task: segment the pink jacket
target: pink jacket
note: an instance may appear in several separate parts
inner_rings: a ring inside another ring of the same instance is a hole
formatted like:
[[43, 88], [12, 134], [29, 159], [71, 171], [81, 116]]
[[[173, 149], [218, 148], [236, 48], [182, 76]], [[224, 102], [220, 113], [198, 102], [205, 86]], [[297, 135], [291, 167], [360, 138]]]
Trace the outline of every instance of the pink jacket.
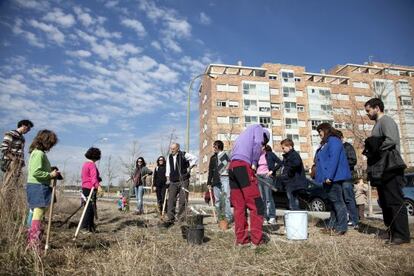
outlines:
[[82, 188], [84, 188], [91, 189], [93, 186], [95, 189], [99, 187], [99, 180], [98, 182], [99, 173], [96, 166], [94, 162], [85, 162], [83, 165], [81, 174], [82, 184]]

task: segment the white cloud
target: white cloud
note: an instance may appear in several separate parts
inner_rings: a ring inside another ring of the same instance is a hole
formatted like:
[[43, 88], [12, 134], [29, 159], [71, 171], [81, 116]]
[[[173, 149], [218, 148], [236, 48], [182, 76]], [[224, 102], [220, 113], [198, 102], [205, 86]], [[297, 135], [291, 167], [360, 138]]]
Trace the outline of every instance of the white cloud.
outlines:
[[76, 51], [66, 51], [66, 55], [67, 54], [70, 56], [74, 57], [83, 58], [91, 56], [91, 53], [89, 51], [83, 50], [78, 50]]
[[47, 1], [35, 0], [15, 0], [16, 3], [20, 6], [24, 8], [34, 9], [39, 10], [46, 10], [49, 8], [49, 4]]
[[77, 16], [77, 17], [85, 27], [87, 27], [92, 24], [94, 23], [94, 19], [86, 12], [83, 11], [81, 7], [76, 6], [75, 8], [74, 6], [74, 11]]
[[43, 20], [56, 23], [65, 28], [68, 28], [74, 25], [75, 24], [75, 20], [73, 15], [71, 14], [67, 14], [63, 13], [61, 9], [55, 8], [53, 12], [50, 12], [46, 14], [47, 15], [43, 17]]
[[64, 42], [65, 38], [64, 34], [61, 32], [60, 32], [58, 28], [52, 25], [46, 24], [33, 19], [29, 21], [29, 24], [33, 27], [41, 30], [46, 33], [47, 37], [55, 42], [60, 45]]
[[171, 50], [177, 53], [181, 53], [182, 51], [181, 47], [178, 44], [175, 40], [168, 36], [165, 37], [161, 39], [161, 40], [166, 47]]
[[112, 8], [118, 5], [120, 3], [117, 1], [109, 1], [105, 3], [105, 7], [110, 8]]
[[161, 50], [161, 46], [159, 42], [157, 41], [152, 41], [151, 44], [155, 49], [160, 50]]
[[99, 37], [106, 38], [118, 38], [118, 39], [122, 37], [121, 33], [119, 32], [108, 32], [104, 27], [100, 26], [98, 26], [94, 32], [95, 35]]
[[142, 72], [146, 72], [152, 69], [159, 64], [153, 59], [147, 56], [142, 56], [144, 57], [134, 58], [130, 58], [128, 61], [128, 68], [132, 71]]
[[132, 19], [123, 19], [121, 22], [121, 24], [134, 30], [137, 32], [138, 36], [142, 37], [146, 35], [146, 31], [143, 25], [140, 21]]
[[200, 20], [201, 24], [206, 25], [210, 25], [211, 23], [211, 18], [207, 16], [204, 12], [201, 12], [200, 15]]
[[169, 17], [167, 17], [166, 22], [167, 28], [166, 33], [178, 38], [185, 37], [189, 37], [191, 34], [191, 26], [186, 20]]
[[21, 19], [17, 19], [13, 27], [12, 28], [13, 33], [17, 35], [21, 35], [27, 40], [29, 44], [36, 47], [43, 48], [45, 47], [45, 44], [40, 41], [36, 35], [28, 31], [23, 30], [22, 27], [23, 22]]
[[157, 70], [153, 72], [148, 73], [149, 76], [155, 79], [166, 82], [170, 83], [174, 83], [178, 82], [178, 73], [171, 69], [165, 65], [164, 64], [160, 64]]

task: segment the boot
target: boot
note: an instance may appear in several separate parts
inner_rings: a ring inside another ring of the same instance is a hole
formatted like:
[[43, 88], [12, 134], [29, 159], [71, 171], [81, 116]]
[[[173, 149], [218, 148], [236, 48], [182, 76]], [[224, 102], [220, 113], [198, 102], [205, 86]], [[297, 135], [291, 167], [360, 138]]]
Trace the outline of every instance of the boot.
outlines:
[[39, 252], [41, 251], [42, 245], [41, 247], [43, 231], [42, 227], [41, 222], [40, 220], [32, 220], [31, 227], [29, 231], [28, 240], [28, 247], [29, 247]]

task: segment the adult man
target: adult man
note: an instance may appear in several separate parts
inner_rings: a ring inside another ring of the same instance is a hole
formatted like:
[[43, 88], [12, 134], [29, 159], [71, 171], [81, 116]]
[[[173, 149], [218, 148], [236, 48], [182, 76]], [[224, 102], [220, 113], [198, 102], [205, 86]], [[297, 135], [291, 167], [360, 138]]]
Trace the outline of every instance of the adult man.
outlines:
[[224, 145], [222, 141], [218, 140], [213, 143], [213, 147], [214, 153], [210, 159], [208, 175], [207, 185], [209, 189], [213, 188], [214, 195], [215, 199], [215, 206], [220, 215], [224, 212], [224, 215], [229, 223], [233, 220], [230, 203], [230, 190], [228, 172], [228, 165], [230, 160], [228, 155], [224, 150]]
[[175, 215], [176, 203], [177, 195], [179, 198], [179, 208], [177, 218], [181, 220], [186, 207], [187, 195], [189, 184], [190, 174], [191, 170], [197, 163], [197, 157], [189, 153], [184, 152], [180, 151], [180, 145], [177, 143], [173, 143], [170, 147], [171, 154], [169, 155], [167, 161], [166, 169], [167, 185], [169, 182], [168, 193], [168, 200], [167, 219], [163, 226], [166, 227], [172, 226], [175, 220]]
[[30, 120], [20, 120], [17, 125], [17, 129], [6, 132], [3, 141], [1, 145], [1, 169], [3, 173], [4, 171], [2, 190], [3, 192], [10, 189], [15, 189], [23, 167], [25, 166], [24, 159], [24, 151], [25, 139], [23, 135], [29, 132], [34, 125]]
[[[380, 203], [383, 213], [384, 224], [389, 227], [390, 243], [396, 245], [410, 242], [410, 236], [407, 211], [404, 202], [401, 188], [404, 184], [404, 169], [400, 168], [388, 170], [384, 167], [380, 183], [377, 188]], [[373, 98], [365, 103], [365, 108], [367, 115], [371, 120], [376, 120], [371, 135], [374, 137], [380, 137], [382, 142], [379, 148], [381, 156], [396, 149], [398, 156], [400, 152], [400, 137], [398, 127], [395, 121], [390, 117], [384, 114], [384, 103], [379, 98]]]
[[[255, 173], [261, 153], [262, 147], [268, 143], [270, 135], [268, 131], [260, 125], [251, 125], [244, 130], [235, 141], [232, 152], [231, 162], [229, 167], [229, 171], [231, 194], [231, 202], [234, 208], [234, 215], [236, 242], [237, 245], [246, 245], [251, 241], [255, 246], [265, 242], [262, 230], [263, 220], [265, 209], [264, 203], [261, 197]], [[250, 209], [250, 240], [248, 233], [249, 227], [246, 216], [246, 209]]]
[[[357, 209], [354, 190], [353, 179], [349, 179], [344, 181], [342, 185], [343, 189], [343, 195], [345, 203], [346, 204], [349, 217], [348, 225], [354, 228], [354, 229], [358, 229], [359, 218]], [[351, 173], [353, 175], [355, 165], [357, 164], [357, 159], [355, 150], [353, 146], [344, 140], [343, 132], [339, 131], [338, 132], [343, 143], [344, 148], [348, 162]]]

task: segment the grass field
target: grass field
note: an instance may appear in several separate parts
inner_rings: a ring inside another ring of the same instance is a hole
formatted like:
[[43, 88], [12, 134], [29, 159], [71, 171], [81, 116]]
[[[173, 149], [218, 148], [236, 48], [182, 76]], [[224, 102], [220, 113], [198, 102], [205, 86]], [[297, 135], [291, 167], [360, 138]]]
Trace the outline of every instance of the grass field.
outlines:
[[378, 236], [384, 229], [381, 221], [365, 221], [359, 231], [351, 230], [343, 237], [333, 237], [320, 233], [324, 223], [318, 219], [309, 218], [309, 239], [305, 241], [290, 241], [286, 239], [282, 218], [279, 218], [276, 226], [265, 226], [265, 231], [269, 233], [271, 240], [268, 244], [255, 248], [234, 246], [233, 228], [223, 232], [213, 223], [211, 218], [205, 218], [205, 242], [201, 245], [190, 245], [183, 239], [180, 225], [176, 225], [169, 229], [160, 229], [157, 225], [160, 221], [154, 207], [147, 207], [145, 215], [136, 216], [133, 212], [126, 213], [117, 211], [115, 202], [98, 202], [99, 215], [98, 226], [99, 234], [80, 234], [76, 241], [72, 241], [80, 213], [73, 217], [67, 225], [59, 227], [60, 223], [78, 207], [79, 201], [60, 197], [54, 213], [51, 239], [51, 248], [46, 256], [40, 256], [25, 248], [24, 207], [20, 204], [7, 212], [2, 208], [0, 229], [1, 233], [0, 250], [0, 274], [5, 275], [174, 275], [414, 275], [414, 243], [397, 247], [387, 246]]

